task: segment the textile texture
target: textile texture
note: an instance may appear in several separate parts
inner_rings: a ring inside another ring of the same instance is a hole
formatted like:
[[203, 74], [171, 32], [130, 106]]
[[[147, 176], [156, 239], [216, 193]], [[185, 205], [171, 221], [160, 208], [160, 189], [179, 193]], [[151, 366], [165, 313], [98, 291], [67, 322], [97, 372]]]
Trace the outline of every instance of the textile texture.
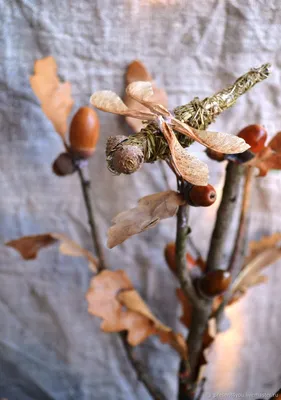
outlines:
[[[60, 178], [52, 174], [51, 163], [63, 149], [60, 139], [43, 113], [29, 85], [35, 59], [51, 55], [57, 60], [60, 77], [71, 82], [75, 102], [74, 113], [80, 106], [88, 104], [90, 95], [96, 90], [111, 89], [123, 95], [125, 67], [134, 59], [142, 60], [159, 84], [167, 90], [170, 108], [186, 103], [196, 96], [203, 98], [232, 83], [239, 76], [251, 68], [270, 61], [274, 66], [271, 76], [242, 97], [234, 107], [220, 116], [211, 128], [235, 134], [246, 125], [256, 123], [264, 124], [271, 136], [281, 128], [281, 98], [280, 94], [281, 68], [280, 43], [281, 1], [227, 0], [169, 0], [79, 0], [0, 0], [0, 44], [1, 52], [0, 75], [0, 186], [1, 190], [0, 211], [0, 278], [0, 397], [12, 400], [113, 400], [149, 400], [150, 396], [136, 377], [127, 359], [118, 335], [100, 332], [100, 319], [88, 314], [85, 296], [91, 275], [84, 260], [61, 255], [55, 246], [41, 252], [37, 260], [24, 262], [15, 251], [4, 246], [4, 242], [25, 235], [48, 232], [63, 232], [91, 251], [91, 240], [78, 179], [74, 176]], [[268, 269], [269, 283], [251, 290], [245, 298], [229, 309], [230, 329], [219, 336], [209, 357], [204, 400], [220, 392], [220, 399], [230, 399], [229, 392], [259, 394], [254, 398], [266, 398], [281, 386], [281, 323], [280, 262]], [[177, 282], [165, 265], [163, 247], [175, 237], [175, 219], [170, 219], [105, 253], [111, 269], [125, 269], [134, 284], [156, 315], [165, 323], [186, 334], [179, 321], [181, 310], [175, 294]], [[140, 197], [167, 189], [157, 163], [145, 166], [132, 176], [113, 176], [106, 167], [104, 152], [107, 136], [131, 133], [122, 118], [100, 112], [101, 136], [96, 153], [89, 163], [97, 223], [104, 244], [111, 219], [119, 212], [134, 206]], [[272, 172], [265, 179], [256, 179], [251, 207], [252, 219], [250, 233], [252, 240], [281, 229], [280, 194], [281, 174]], [[178, 357], [174, 350], [154, 339], [150, 339], [137, 349], [137, 355], [147, 367], [156, 385], [172, 400], [177, 398], [177, 383]], [[211, 209], [191, 209], [192, 237], [205, 257], [219, 199]], [[221, 193], [225, 165], [208, 160], [201, 146], [195, 146], [193, 152], [209, 164], [210, 182]], [[174, 176], [168, 171], [170, 185], [175, 188]]]

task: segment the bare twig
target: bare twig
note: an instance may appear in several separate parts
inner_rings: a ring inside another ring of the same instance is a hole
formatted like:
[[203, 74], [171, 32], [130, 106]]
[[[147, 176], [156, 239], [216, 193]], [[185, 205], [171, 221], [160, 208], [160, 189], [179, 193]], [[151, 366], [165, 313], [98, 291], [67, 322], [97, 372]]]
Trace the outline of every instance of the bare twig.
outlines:
[[[76, 166], [78, 173], [81, 185], [86, 209], [89, 223], [91, 231], [91, 235], [93, 243], [97, 256], [99, 259], [99, 272], [107, 268], [105, 261], [104, 253], [103, 248], [101, 244], [96, 226], [93, 210], [90, 189], [90, 180], [86, 179], [83, 170], [79, 164]], [[135, 359], [133, 352], [133, 348], [128, 344], [126, 332], [121, 332], [119, 335], [121, 339], [128, 358], [140, 382], [144, 383], [143, 384], [154, 400], [166, 400], [165, 396], [158, 389], [154, 387], [150, 377], [143, 366], [139, 361]]]

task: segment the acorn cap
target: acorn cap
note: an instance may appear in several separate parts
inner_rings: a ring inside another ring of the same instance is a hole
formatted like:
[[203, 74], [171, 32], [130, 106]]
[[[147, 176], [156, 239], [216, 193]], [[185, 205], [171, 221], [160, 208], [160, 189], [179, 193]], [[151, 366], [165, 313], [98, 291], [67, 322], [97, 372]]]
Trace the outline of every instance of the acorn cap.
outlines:
[[120, 174], [131, 174], [135, 172], [140, 169], [144, 162], [144, 156], [142, 150], [138, 146], [130, 145], [125, 145], [123, 146], [118, 146], [115, 151], [111, 155], [110, 160], [108, 160], [110, 169], [113, 173]]
[[70, 154], [65, 152], [66, 153], [61, 153], [55, 160], [53, 163], [52, 167], [53, 173], [60, 177], [72, 174], [75, 172], [75, 167], [72, 158]]

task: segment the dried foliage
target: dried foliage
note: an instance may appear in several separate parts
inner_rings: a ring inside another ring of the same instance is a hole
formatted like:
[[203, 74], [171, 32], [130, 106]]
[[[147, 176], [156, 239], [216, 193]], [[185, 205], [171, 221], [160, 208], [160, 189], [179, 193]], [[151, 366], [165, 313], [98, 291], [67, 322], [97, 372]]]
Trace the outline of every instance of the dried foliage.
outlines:
[[268, 146], [263, 149], [257, 154], [255, 158], [248, 163], [250, 165], [255, 167], [259, 169], [259, 176], [266, 176], [269, 170], [281, 170], [281, 132], [278, 132], [272, 139], [268, 144]]
[[182, 196], [174, 191], [166, 191], [143, 197], [139, 200], [137, 207], [120, 213], [113, 219], [114, 225], [108, 229], [108, 240], [107, 244], [109, 248], [112, 248], [119, 244], [120, 244], [130, 237], [153, 227], [161, 220], [171, 217], [175, 215], [180, 205], [185, 204]]
[[174, 333], [171, 328], [161, 323], [153, 314], [143, 300], [135, 290], [129, 278], [123, 270], [115, 271], [103, 271], [98, 275], [92, 279], [90, 287], [86, 296], [88, 303], [88, 311], [92, 314], [97, 316], [103, 319], [101, 329], [106, 332], [113, 332], [128, 331], [128, 335], [127, 340], [130, 345], [135, 346], [141, 343], [152, 335], [157, 335], [163, 343], [168, 343], [175, 348], [183, 359], [187, 359], [187, 348], [184, 339], [182, 335]]
[[59, 250], [62, 254], [70, 256], [78, 257], [82, 257], [86, 258], [89, 262], [89, 267], [92, 271], [96, 272], [98, 263], [97, 259], [88, 251], [72, 240], [67, 237], [66, 235], [58, 233], [48, 233], [44, 234], [29, 236], [25, 236], [18, 239], [7, 242], [6, 245], [13, 248], [18, 251], [25, 260], [32, 260], [36, 258], [39, 251], [57, 242], [60, 242]]
[[30, 77], [30, 83], [33, 91], [41, 103], [42, 110], [50, 121], [52, 122], [57, 133], [65, 140], [65, 136], [67, 131], [67, 119], [71, 111], [74, 102], [71, 96], [71, 86], [69, 82], [61, 83], [57, 75], [57, 67], [55, 59], [50, 56], [36, 61], [34, 65], [34, 75]]
[[[168, 99], [165, 89], [159, 88], [153, 80], [151, 76], [146, 68], [143, 63], [138, 60], [134, 60], [128, 67], [126, 75], [126, 81], [127, 85], [134, 82], [139, 81], [146, 81], [151, 82], [153, 90], [153, 94], [151, 100], [156, 103], [160, 103], [167, 107], [168, 105]], [[146, 107], [142, 105], [131, 97], [126, 93], [124, 100], [125, 103], [129, 109], [137, 109], [145, 112], [147, 111]], [[142, 128], [144, 126], [142, 121], [136, 119], [131, 117], [126, 117], [126, 121], [131, 128], [132, 128], [134, 132], [139, 132]]]

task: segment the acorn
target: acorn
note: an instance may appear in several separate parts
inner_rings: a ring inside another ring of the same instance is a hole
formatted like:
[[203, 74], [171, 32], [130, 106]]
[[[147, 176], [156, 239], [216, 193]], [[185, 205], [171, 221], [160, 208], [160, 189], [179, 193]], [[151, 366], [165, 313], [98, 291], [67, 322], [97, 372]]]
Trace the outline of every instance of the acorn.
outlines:
[[258, 153], [265, 147], [265, 143], [268, 135], [266, 130], [265, 129], [262, 125], [253, 124], [248, 126], [241, 130], [238, 134], [239, 137], [244, 139], [251, 147], [250, 151], [254, 153]]
[[99, 130], [100, 126], [99, 119], [97, 114], [92, 108], [86, 107], [81, 107], [76, 113], [73, 118], [70, 125], [70, 129], [69, 138], [71, 151], [76, 157], [81, 158], [87, 158], [91, 157], [95, 149], [97, 142], [99, 138]]
[[189, 184], [187, 184], [184, 190], [184, 198], [187, 202], [190, 205], [196, 207], [207, 207], [213, 205], [216, 200], [216, 191], [214, 187], [213, 186], [209, 184], [205, 186], [196, 186]]
[[206, 151], [206, 153], [210, 159], [220, 162], [224, 161], [225, 159], [225, 155], [222, 153], [209, 148], [207, 148]]
[[52, 167], [53, 173], [60, 177], [72, 174], [75, 172], [75, 166], [73, 162], [72, 158], [70, 154], [65, 152], [60, 154], [53, 163]]
[[225, 292], [228, 288], [231, 282], [231, 276], [230, 272], [224, 270], [215, 270], [208, 273], [202, 278], [198, 280], [196, 286], [198, 290], [203, 296], [210, 297], [214, 297], [220, 295]]

